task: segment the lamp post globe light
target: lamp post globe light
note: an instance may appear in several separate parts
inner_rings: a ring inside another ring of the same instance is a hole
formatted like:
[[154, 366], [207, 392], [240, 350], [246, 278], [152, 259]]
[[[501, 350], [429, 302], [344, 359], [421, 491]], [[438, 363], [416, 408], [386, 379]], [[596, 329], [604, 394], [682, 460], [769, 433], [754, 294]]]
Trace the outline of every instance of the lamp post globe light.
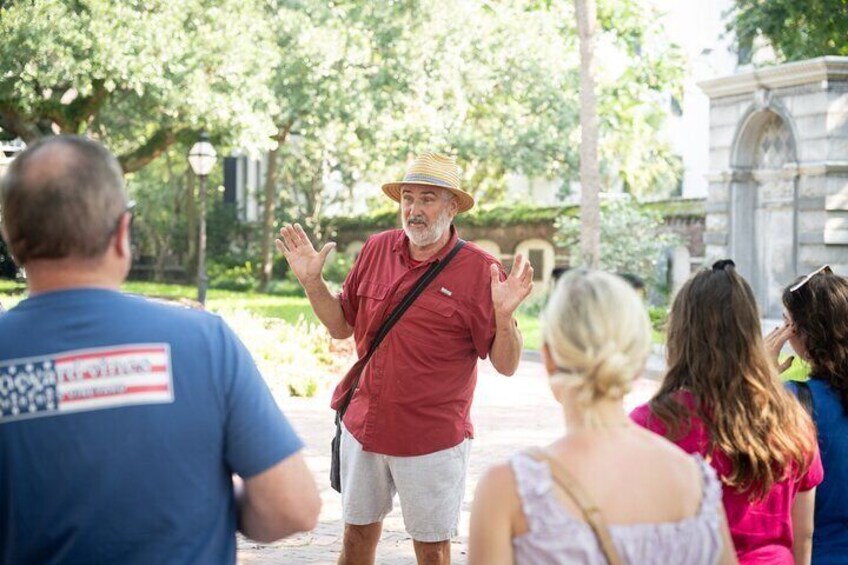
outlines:
[[198, 267], [198, 296], [197, 300], [201, 305], [205, 305], [207, 282], [205, 262], [206, 240], [206, 179], [216, 162], [217, 154], [206, 133], [201, 131], [198, 140], [189, 151], [188, 160], [193, 172], [198, 176], [200, 196], [199, 205]]

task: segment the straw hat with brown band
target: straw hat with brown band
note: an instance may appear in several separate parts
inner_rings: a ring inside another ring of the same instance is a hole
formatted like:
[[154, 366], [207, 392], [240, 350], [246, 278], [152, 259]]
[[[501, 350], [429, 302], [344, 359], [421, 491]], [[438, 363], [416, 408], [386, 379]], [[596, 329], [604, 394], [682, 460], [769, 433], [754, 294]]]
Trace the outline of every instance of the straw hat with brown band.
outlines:
[[384, 193], [396, 202], [400, 202], [403, 186], [432, 186], [448, 190], [457, 197], [459, 207], [458, 213], [466, 212], [474, 206], [474, 199], [471, 195], [460, 188], [460, 170], [456, 163], [455, 158], [431, 152], [420, 154], [408, 168], [403, 180], [398, 182], [386, 183], [381, 187]]

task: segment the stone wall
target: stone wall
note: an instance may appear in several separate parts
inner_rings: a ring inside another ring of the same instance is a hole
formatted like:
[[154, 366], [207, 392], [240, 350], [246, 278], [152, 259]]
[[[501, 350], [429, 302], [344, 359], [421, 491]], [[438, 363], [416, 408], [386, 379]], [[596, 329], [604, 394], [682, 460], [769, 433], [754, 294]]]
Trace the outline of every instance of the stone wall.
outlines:
[[[461, 237], [477, 244], [500, 259], [508, 269], [511, 265], [515, 254], [520, 252], [533, 258], [536, 281], [547, 283], [550, 278], [550, 273], [554, 267], [568, 263], [568, 250], [554, 244], [555, 231], [553, 220], [531, 222], [498, 226], [487, 226], [463, 225], [461, 217], [456, 223]], [[400, 226], [399, 217], [395, 224], [376, 227], [370, 226], [365, 228], [347, 227], [337, 230], [335, 239], [340, 251], [356, 256], [369, 235], [382, 230]]]
[[828, 262], [837, 272], [848, 273], [848, 57], [822, 57], [738, 74], [705, 82], [700, 85], [711, 98], [709, 191], [706, 207], [706, 258], [731, 257], [752, 285], [761, 307], [768, 316], [781, 316], [780, 291], [796, 277]]
[[[464, 225], [461, 217], [456, 221], [460, 236], [479, 245], [497, 257], [509, 268], [516, 253], [531, 257], [537, 282], [548, 283], [553, 267], [569, 265], [569, 250], [555, 243], [555, 214], [546, 219], [490, 226]], [[686, 280], [693, 269], [701, 265], [705, 251], [704, 238], [705, 216], [704, 199], [681, 199], [671, 201], [652, 203], [663, 215], [669, 230], [679, 235], [685, 244], [679, 248], [668, 252], [673, 274], [670, 278], [671, 288], [677, 288]], [[400, 226], [399, 218], [393, 226], [389, 222], [379, 226], [357, 226], [347, 221], [342, 228], [337, 230], [334, 238], [340, 251], [355, 256], [369, 235], [378, 231]], [[543, 283], [536, 288], [545, 288]], [[632, 237], [640, 237], [640, 233]]]

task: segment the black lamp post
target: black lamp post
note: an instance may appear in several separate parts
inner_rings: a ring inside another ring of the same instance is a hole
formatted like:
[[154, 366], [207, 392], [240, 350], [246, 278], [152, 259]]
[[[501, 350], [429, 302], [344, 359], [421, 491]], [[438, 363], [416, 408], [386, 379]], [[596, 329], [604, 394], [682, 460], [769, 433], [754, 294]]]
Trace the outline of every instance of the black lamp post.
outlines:
[[207, 282], [205, 262], [206, 242], [206, 179], [216, 161], [217, 155], [205, 132], [201, 132], [198, 141], [191, 148], [188, 157], [189, 163], [193, 171], [199, 178], [200, 199], [199, 204], [198, 268], [198, 301], [201, 305], [205, 305]]

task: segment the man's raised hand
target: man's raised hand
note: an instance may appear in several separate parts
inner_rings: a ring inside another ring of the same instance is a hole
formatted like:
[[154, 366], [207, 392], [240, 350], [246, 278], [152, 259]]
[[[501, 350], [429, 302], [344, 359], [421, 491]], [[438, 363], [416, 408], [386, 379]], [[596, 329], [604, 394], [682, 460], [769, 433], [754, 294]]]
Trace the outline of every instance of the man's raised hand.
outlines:
[[320, 251], [316, 251], [300, 224], [286, 224], [280, 231], [280, 238], [275, 240], [276, 247], [286, 258], [290, 267], [301, 285], [305, 287], [321, 279], [322, 270], [330, 251], [337, 245], [333, 242], [325, 244]]
[[491, 288], [493, 304], [496, 315], [505, 316], [511, 316], [524, 299], [529, 295], [533, 287], [533, 268], [530, 264], [521, 254], [516, 254], [514, 261], [508, 277], [505, 281], [500, 281], [499, 270], [496, 264], [491, 264]]

